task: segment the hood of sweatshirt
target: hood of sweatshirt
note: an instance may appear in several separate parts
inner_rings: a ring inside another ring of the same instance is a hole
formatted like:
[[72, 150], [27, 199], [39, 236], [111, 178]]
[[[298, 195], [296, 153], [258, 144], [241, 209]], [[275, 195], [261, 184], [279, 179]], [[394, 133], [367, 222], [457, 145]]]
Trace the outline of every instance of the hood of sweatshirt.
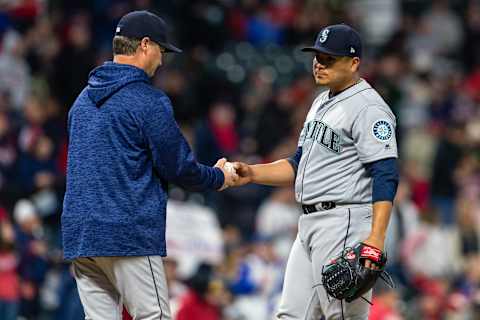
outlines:
[[116, 63], [109, 61], [91, 71], [89, 76], [88, 85], [86, 89], [89, 97], [95, 104], [97, 107], [101, 107], [104, 102], [117, 91], [128, 84], [135, 82], [142, 82], [151, 83], [150, 79], [143, 69], [130, 65]]

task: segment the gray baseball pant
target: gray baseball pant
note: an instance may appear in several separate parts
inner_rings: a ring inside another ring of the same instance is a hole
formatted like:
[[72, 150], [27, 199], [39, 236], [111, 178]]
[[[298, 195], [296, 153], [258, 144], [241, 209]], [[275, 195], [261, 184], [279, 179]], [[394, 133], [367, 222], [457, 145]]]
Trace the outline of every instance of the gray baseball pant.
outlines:
[[[321, 284], [321, 278], [322, 267], [341, 252], [346, 247], [352, 246], [359, 241], [365, 240], [370, 235], [372, 220], [372, 205], [354, 205], [316, 212], [301, 216], [299, 220], [299, 231], [290, 253], [285, 273], [285, 277], [282, 295], [276, 319], [287, 320], [319, 320], [324, 316], [326, 320], [367, 320], [370, 308], [369, 304], [361, 299], [349, 303], [328, 297], [324, 288]], [[371, 292], [363, 296], [369, 300], [371, 300]]]
[[72, 267], [78, 290], [85, 314], [85, 320], [122, 320], [122, 308], [124, 304], [133, 319], [148, 320], [168, 320], [172, 319], [168, 301], [168, 291], [162, 258], [158, 256], [141, 256], [137, 257], [96, 257], [78, 258], [73, 261]]

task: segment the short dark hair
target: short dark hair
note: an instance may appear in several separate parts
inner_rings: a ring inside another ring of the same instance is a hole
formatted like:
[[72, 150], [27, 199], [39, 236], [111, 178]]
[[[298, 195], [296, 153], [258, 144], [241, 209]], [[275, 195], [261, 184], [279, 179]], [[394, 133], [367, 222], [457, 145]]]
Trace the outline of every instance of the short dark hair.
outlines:
[[130, 38], [123, 36], [115, 36], [113, 39], [113, 54], [116, 55], [134, 55], [141, 42], [141, 39]]

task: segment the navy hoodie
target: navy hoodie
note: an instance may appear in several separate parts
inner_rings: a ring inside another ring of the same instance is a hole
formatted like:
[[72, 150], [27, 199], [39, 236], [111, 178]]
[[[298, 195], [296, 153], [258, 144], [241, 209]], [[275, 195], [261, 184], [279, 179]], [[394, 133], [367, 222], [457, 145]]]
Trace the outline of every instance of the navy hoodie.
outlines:
[[69, 260], [79, 257], [166, 255], [165, 240], [165, 229], [167, 196], [165, 188], [166, 182], [171, 182], [188, 189], [199, 190], [214, 190], [223, 186], [224, 176], [220, 169], [208, 167], [198, 163], [175, 121], [170, 101], [163, 92], [153, 87], [147, 74], [141, 69], [128, 65], [107, 62], [90, 73], [88, 84], [75, 101], [68, 115], [68, 129], [69, 141], [66, 192], [63, 205], [62, 226], [64, 257]]

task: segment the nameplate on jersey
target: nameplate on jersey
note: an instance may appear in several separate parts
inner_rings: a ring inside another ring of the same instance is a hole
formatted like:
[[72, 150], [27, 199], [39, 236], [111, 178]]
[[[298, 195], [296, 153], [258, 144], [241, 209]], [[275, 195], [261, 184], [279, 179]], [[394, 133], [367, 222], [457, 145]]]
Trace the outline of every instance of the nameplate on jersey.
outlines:
[[300, 139], [301, 143], [309, 140], [313, 140], [323, 147], [327, 148], [327, 149], [336, 153], [341, 153], [341, 136], [331, 128], [323, 122], [318, 120], [314, 120], [307, 123], [301, 135]]

